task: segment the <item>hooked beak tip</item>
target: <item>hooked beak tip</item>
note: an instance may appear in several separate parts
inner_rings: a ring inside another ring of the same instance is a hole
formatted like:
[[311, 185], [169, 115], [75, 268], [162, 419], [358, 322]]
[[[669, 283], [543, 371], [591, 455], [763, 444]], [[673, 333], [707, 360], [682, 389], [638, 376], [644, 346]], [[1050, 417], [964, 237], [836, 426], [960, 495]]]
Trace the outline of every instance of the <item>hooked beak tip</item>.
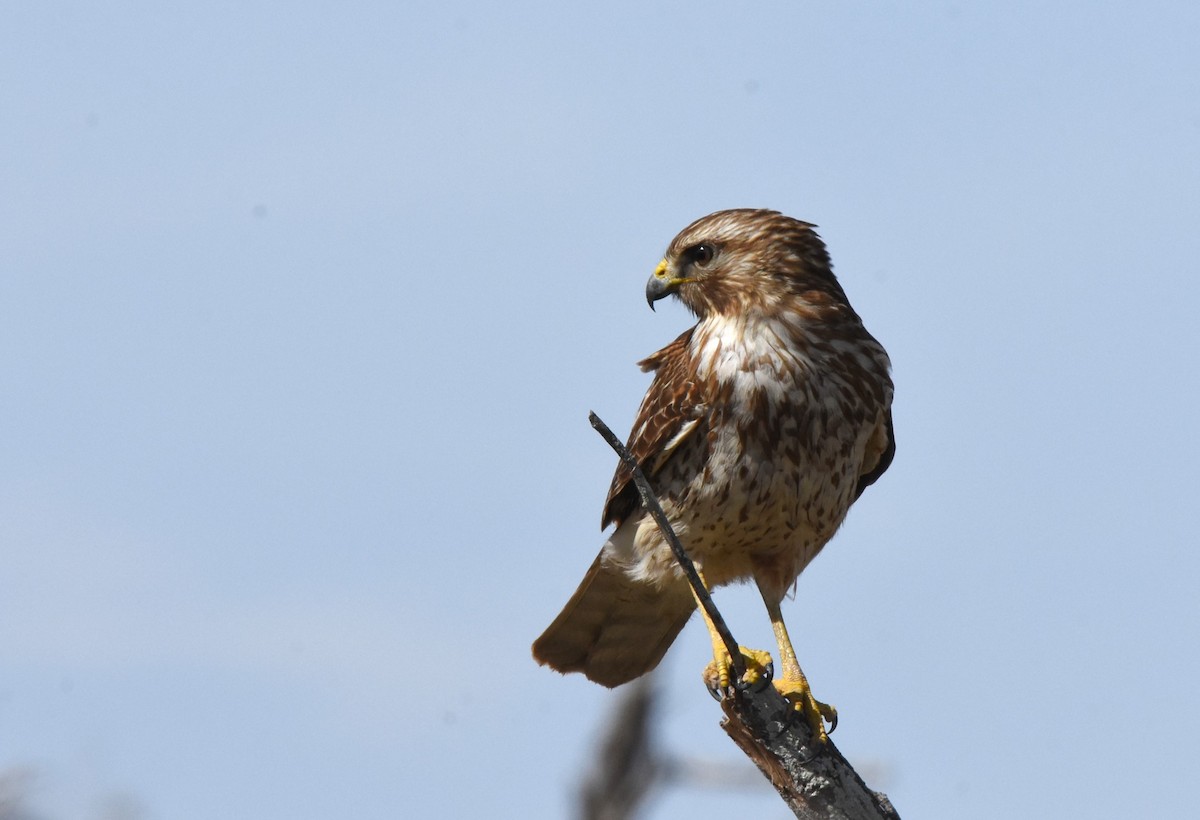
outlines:
[[665, 260], [656, 267], [646, 286], [646, 294], [647, 302], [653, 311], [654, 303], [670, 294], [674, 290], [667, 274], [667, 264]]

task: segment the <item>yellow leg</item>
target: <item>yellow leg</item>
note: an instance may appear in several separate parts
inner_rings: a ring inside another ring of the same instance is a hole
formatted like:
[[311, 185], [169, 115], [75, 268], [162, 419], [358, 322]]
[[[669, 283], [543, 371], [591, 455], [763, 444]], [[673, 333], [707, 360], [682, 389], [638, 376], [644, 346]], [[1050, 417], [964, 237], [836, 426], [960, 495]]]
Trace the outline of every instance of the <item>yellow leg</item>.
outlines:
[[837, 726], [837, 712], [833, 706], [816, 701], [805, 675], [800, 667], [781, 613], [780, 602], [769, 597], [764, 592], [763, 597], [772, 625], [778, 647], [782, 676], [775, 680], [775, 686], [781, 693], [795, 704], [796, 709], [804, 715], [812, 728], [814, 735], [822, 742], [828, 740], [824, 722], [830, 723], [829, 732]]
[[[724, 641], [693, 590], [693, 595], [708, 630], [712, 646], [714, 660], [704, 669], [703, 678], [710, 689], [716, 693], [723, 692], [729, 688], [732, 682], [731, 675], [732, 661]], [[753, 684], [770, 676], [771, 657], [767, 652], [739, 646], [740, 653], [743, 657], [746, 670], [742, 681], [748, 684]], [[706, 590], [711, 588], [701, 571], [697, 568], [697, 573]]]

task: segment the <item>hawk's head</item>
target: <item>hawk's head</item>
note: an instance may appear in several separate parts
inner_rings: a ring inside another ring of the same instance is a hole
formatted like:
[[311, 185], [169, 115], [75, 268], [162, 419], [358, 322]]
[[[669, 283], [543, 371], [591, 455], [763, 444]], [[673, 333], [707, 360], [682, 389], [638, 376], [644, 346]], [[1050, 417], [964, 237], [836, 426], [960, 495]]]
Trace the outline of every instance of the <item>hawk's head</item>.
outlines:
[[694, 222], [676, 236], [646, 286], [649, 305], [673, 293], [700, 318], [714, 313], [731, 316], [758, 310], [768, 313], [805, 304], [814, 308], [846, 304], [846, 298], [831, 269], [828, 253], [814, 226], [771, 210], [739, 209], [716, 212]]

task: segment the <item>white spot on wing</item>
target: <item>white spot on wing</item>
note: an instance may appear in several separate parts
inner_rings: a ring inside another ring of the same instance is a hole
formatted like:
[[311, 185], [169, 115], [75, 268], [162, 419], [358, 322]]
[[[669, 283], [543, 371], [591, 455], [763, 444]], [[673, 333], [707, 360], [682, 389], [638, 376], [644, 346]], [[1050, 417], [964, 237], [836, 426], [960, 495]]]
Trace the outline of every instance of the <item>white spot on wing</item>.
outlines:
[[651, 468], [651, 472], [657, 472], [678, 446], [696, 427], [699, 423], [699, 419], [693, 419], [683, 424], [680, 429], [664, 446], [656, 458]]

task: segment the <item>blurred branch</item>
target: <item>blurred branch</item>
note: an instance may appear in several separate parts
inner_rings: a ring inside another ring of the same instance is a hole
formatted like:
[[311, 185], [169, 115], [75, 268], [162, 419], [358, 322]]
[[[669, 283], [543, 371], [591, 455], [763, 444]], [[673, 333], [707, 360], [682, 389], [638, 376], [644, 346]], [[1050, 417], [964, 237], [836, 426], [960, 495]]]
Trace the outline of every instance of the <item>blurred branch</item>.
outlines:
[[[736, 669], [738, 683], [725, 693], [720, 705], [726, 716], [721, 725], [730, 737], [759, 768], [799, 819], [836, 818], [840, 820], [900, 820], [886, 795], [870, 790], [832, 742], [816, 739], [807, 721], [800, 719], [793, 705], [771, 685], [746, 686], [740, 682], [745, 669]], [[595, 413], [588, 414], [592, 424], [629, 467], [646, 509], [653, 517], [707, 613], [716, 625], [733, 658], [741, 660], [736, 643], [671, 526], [636, 459]], [[629, 815], [604, 815], [605, 820]], [[645, 736], [644, 722], [640, 736]]]
[[40, 820], [41, 816], [30, 807], [29, 796], [33, 790], [32, 786], [35, 778], [33, 770], [27, 767], [14, 767], [0, 770], [0, 820]]
[[610, 722], [608, 731], [601, 743], [594, 770], [580, 788], [581, 820], [627, 820], [637, 815], [636, 811], [663, 776], [664, 765], [653, 746], [650, 729], [655, 699], [653, 675], [649, 674], [635, 680], [627, 686], [624, 696]]

